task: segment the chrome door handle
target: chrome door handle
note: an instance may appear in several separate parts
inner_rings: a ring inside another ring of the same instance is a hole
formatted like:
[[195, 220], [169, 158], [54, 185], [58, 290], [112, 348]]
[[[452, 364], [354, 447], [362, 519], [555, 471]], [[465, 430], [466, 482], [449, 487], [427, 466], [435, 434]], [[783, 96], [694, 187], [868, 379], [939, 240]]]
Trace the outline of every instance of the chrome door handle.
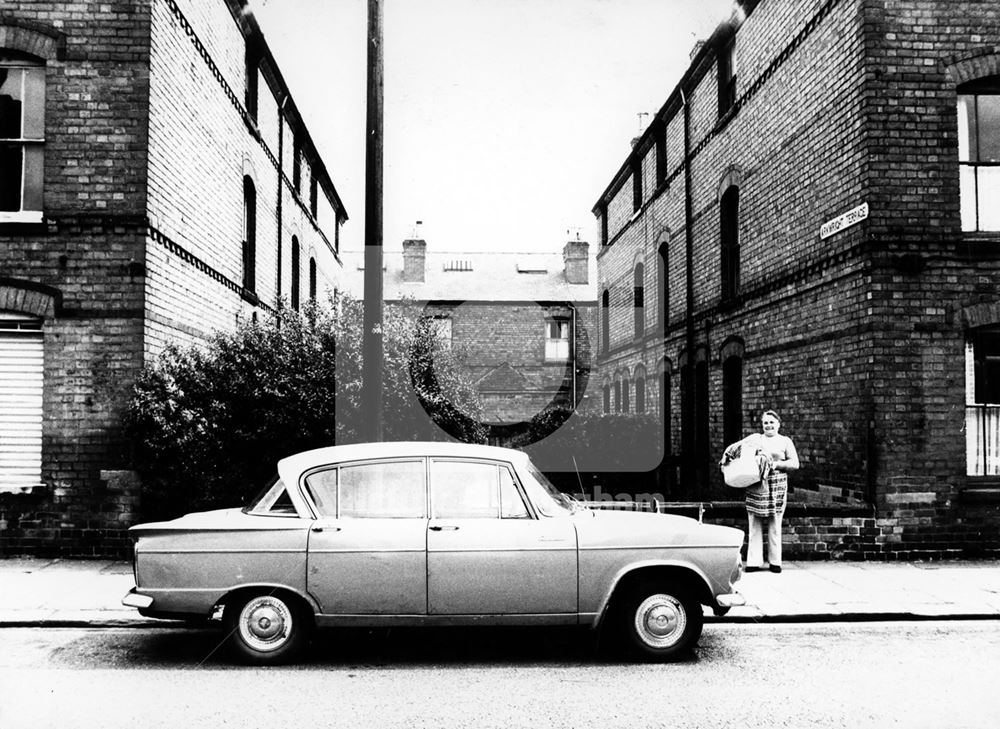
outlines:
[[328, 529], [333, 532], [337, 532], [341, 531], [341, 527], [326, 527], [318, 525], [312, 527], [311, 531], [316, 533], [320, 533]]
[[436, 525], [430, 527], [430, 530], [437, 531], [454, 531], [460, 528], [457, 526], [452, 525], [448, 525], [440, 526]]

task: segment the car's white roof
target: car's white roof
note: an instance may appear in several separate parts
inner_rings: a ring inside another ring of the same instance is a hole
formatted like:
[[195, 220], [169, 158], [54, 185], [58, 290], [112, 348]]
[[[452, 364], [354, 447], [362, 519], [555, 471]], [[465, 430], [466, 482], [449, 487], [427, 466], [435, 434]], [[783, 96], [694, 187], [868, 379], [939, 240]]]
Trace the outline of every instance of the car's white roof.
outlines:
[[377, 458], [387, 458], [413, 456], [426, 456], [488, 458], [509, 461], [524, 461], [527, 455], [517, 450], [499, 447], [451, 442], [417, 441], [398, 441], [396, 442], [378, 442], [326, 447], [302, 452], [282, 459], [278, 465], [279, 472], [284, 473], [290, 471], [298, 473], [318, 465]]

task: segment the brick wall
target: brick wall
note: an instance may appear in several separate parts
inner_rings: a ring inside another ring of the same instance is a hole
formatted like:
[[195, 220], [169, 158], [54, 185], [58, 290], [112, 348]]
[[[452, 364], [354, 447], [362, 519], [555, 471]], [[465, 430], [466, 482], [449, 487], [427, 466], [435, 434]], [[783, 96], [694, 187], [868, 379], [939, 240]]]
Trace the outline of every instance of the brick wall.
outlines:
[[[336, 227], [346, 215], [321, 189], [319, 211], [324, 227], [309, 211], [309, 182], [319, 161], [309, 143], [304, 147], [302, 194], [291, 191], [291, 126], [303, 127], [290, 98], [281, 114], [277, 99], [287, 97], [265, 53], [259, 73], [258, 125], [251, 124], [244, 110], [244, 20], [236, 20], [230, 0], [161, 0], [59, 3], [6, 1], [0, 9], [0, 46], [41, 58], [46, 67], [44, 222], [40, 224], [0, 224], [0, 300], [7, 309], [42, 317], [44, 344], [43, 486], [28, 493], [0, 493], [0, 550], [83, 554], [114, 553], [125, 548], [124, 527], [134, 518], [138, 487], [128, 473], [128, 446], [121, 437], [121, 419], [136, 373], [169, 342], [199, 342], [215, 329], [231, 328], [239, 317], [270, 316], [290, 287], [290, 237], [300, 239], [302, 301], [309, 295], [309, 259], [316, 259], [321, 300], [339, 284], [342, 267], [334, 250]], [[256, 300], [242, 289], [243, 175], [253, 178], [258, 200]], [[279, 128], [285, 132], [285, 154], [279, 154]]]
[[[708, 419], [711, 460], [723, 449], [722, 345], [735, 341], [743, 348], [743, 431], [751, 432], [762, 409], [773, 407], [783, 414], [783, 431], [795, 439], [804, 467], [792, 476], [794, 504], [806, 509], [788, 534], [794, 553], [888, 558], [995, 550], [1000, 526], [997, 510], [965, 475], [965, 344], [970, 307], [996, 300], [1000, 239], [974, 240], [959, 231], [955, 84], [977, 69], [998, 73], [988, 59], [1000, 41], [1000, 12], [995, 3], [856, 0], [804, 0], [760, 4], [736, 31], [738, 105], [720, 120], [714, 52], [697, 57], [688, 75], [683, 100], [689, 105], [694, 309], [687, 311], [682, 97], [675, 91], [659, 113], [666, 127], [668, 177], [659, 190], [646, 189], [642, 214], [630, 221], [631, 179], [619, 175], [605, 193], [611, 246], [599, 252], [599, 281], [611, 291], [611, 351], [599, 359], [600, 377], [612, 381], [664, 357], [671, 371], [673, 403], [667, 428], [677, 454], [680, 447], [681, 363], [688, 347], [687, 316], [694, 316], [694, 345], [709, 355]], [[740, 187], [740, 298], [733, 307], [720, 302], [720, 195], [733, 182]], [[632, 270], [639, 259], [646, 267], [647, 337], [632, 340]], [[669, 238], [669, 323], [662, 338], [652, 327], [660, 320], [657, 246]], [[865, 222], [822, 239], [820, 225], [866, 201], [871, 212]], [[693, 494], [716, 501], [732, 498], [711, 466]], [[873, 509], [870, 518], [851, 513], [835, 517], [836, 507], [860, 503]], [[727, 34], [712, 39], [721, 49]]]

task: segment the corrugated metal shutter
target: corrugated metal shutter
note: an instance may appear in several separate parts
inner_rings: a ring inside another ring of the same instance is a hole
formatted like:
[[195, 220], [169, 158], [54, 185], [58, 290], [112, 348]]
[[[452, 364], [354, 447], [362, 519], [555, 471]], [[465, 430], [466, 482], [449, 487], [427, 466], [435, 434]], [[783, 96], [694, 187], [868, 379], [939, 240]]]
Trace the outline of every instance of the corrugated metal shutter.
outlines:
[[0, 491], [39, 485], [41, 481], [43, 362], [43, 340], [41, 331], [0, 328]]

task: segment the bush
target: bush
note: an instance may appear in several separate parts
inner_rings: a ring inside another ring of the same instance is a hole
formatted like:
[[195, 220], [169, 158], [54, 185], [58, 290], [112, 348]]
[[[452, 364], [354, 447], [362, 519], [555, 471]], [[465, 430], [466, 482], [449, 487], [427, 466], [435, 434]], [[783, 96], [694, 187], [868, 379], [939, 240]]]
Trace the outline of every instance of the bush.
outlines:
[[[148, 518], [167, 518], [192, 510], [238, 505], [258, 490], [274, 472], [276, 462], [287, 455], [312, 448], [358, 441], [361, 431], [361, 302], [341, 297], [325, 307], [312, 306], [300, 313], [284, 309], [276, 320], [262, 324], [243, 322], [234, 331], [216, 333], [204, 346], [171, 346], [139, 375], [125, 420], [126, 431], [133, 444], [133, 462], [143, 479], [143, 511]], [[481, 412], [473, 385], [462, 378], [450, 352], [438, 345], [431, 328], [409, 309], [386, 310], [384, 333], [384, 439], [457, 439], [480, 443], [485, 438], [480, 425], [464, 414]]]

